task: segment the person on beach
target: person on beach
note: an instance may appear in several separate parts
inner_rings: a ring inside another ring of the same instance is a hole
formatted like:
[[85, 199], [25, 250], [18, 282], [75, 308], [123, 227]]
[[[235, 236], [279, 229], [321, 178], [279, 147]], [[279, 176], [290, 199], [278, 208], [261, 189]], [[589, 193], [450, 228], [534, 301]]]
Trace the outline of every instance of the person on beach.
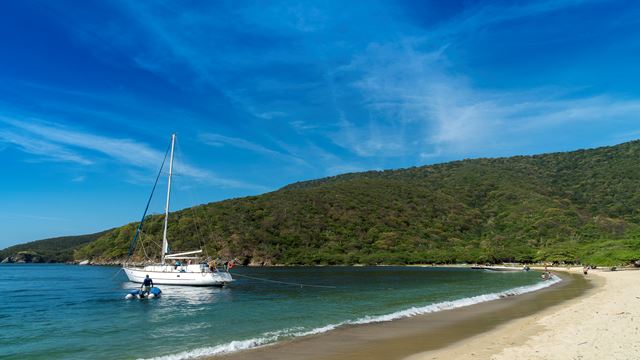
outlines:
[[148, 294], [153, 286], [153, 281], [149, 276], [148, 273], [143, 281], [142, 288], [143, 295], [144, 294]]

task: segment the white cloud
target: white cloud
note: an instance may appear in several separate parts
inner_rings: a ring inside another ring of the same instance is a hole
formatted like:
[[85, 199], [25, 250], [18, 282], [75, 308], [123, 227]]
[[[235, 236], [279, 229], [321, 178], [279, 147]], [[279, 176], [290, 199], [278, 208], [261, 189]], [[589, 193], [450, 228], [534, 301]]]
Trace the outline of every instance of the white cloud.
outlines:
[[[164, 153], [153, 148], [144, 143], [132, 139], [116, 138], [93, 134], [87, 131], [69, 128], [60, 124], [35, 120], [26, 121], [0, 116], [0, 121], [13, 127], [14, 131], [0, 131], [0, 139], [13, 144], [25, 152], [41, 156], [45, 159], [51, 159], [88, 165], [94, 162], [87, 159], [89, 154], [78, 155], [81, 150], [103, 154], [125, 165], [152, 170], [156, 170], [164, 157]], [[187, 176], [202, 182], [236, 188], [264, 189], [259, 186], [217, 176], [213, 172], [182, 162], [175, 165], [176, 174]], [[25, 135], [17, 135], [18, 131]]]
[[300, 120], [294, 120], [289, 122], [289, 125], [295, 129], [298, 133], [302, 133], [311, 130], [320, 129], [318, 128], [324, 127], [321, 125], [308, 122]]
[[230, 137], [212, 133], [204, 133], [200, 135], [200, 140], [209, 145], [221, 147], [222, 146], [229, 145], [235, 147], [265, 154], [270, 155], [280, 155], [280, 153], [265, 147], [259, 144], [254, 143], [240, 138]]
[[83, 165], [89, 165], [93, 163], [92, 161], [75, 152], [53, 143], [43, 140], [21, 135], [15, 132], [7, 130], [0, 130], [0, 142], [13, 145], [17, 147], [22, 151], [29, 154], [35, 155], [48, 160], [64, 162], [71, 162]]
[[601, 2], [603, 0], [547, 0], [545, 1], [527, 2], [504, 5], [489, 2], [485, 3], [481, 3], [477, 6], [470, 6], [458, 16], [438, 27], [430, 36], [455, 34], [472, 32], [485, 27], [530, 16], [536, 16], [564, 9], [581, 5], [585, 3]]
[[210, 133], [204, 133], [199, 136], [201, 141], [208, 145], [213, 146], [221, 147], [226, 145], [242, 149], [251, 151], [265, 155], [280, 158], [302, 164], [307, 164], [304, 160], [296, 156], [271, 149], [257, 143], [251, 142], [242, 138], [230, 137], [218, 134]]
[[129, 139], [112, 138], [100, 135], [96, 135], [85, 131], [81, 131], [64, 127], [58, 124], [48, 123], [36, 120], [26, 121], [2, 117], [0, 120], [39, 138], [44, 141], [102, 153], [127, 164], [142, 167], [153, 167], [162, 160], [163, 154], [156, 150], [151, 148], [145, 144]]
[[442, 50], [427, 52], [415, 50], [423, 43], [420, 39], [411, 38], [392, 44], [372, 44], [366, 52], [354, 58], [351, 64], [341, 69], [341, 73], [357, 78], [350, 86], [360, 92], [363, 106], [368, 110], [368, 118], [342, 119], [340, 131], [331, 134], [334, 142], [361, 157], [380, 157], [416, 156], [423, 159], [444, 155], [460, 157], [476, 154], [481, 150], [496, 149], [531, 137], [532, 131], [549, 132], [572, 123], [628, 123], [635, 120], [640, 110], [640, 99], [627, 99], [605, 95], [574, 95], [570, 89], [537, 88], [526, 91], [506, 91], [475, 88], [469, 79], [450, 70]]
[[[413, 25], [390, 20], [386, 26], [395, 29], [392, 42], [371, 43], [365, 50], [361, 49], [373, 36], [389, 41], [388, 35], [380, 36], [367, 28], [379, 24], [362, 22], [364, 38], [344, 35], [335, 25], [345, 25], [355, 10], [329, 11], [337, 16], [327, 17], [314, 6], [282, 5], [264, 7], [260, 4], [209, 12], [186, 8], [173, 3], [151, 4], [122, 1], [119, 6], [131, 23], [119, 24], [130, 31], [126, 35], [112, 29], [94, 29], [102, 41], [132, 57], [138, 65], [182, 86], [196, 81], [217, 87], [236, 106], [259, 119], [268, 120], [283, 118], [301, 135], [297, 142], [324, 136], [358, 157], [370, 159], [395, 157], [424, 158], [466, 155], [482, 147], [498, 147], [502, 141], [516, 141], [531, 132], [556, 127], [569, 121], [628, 120], [637, 110], [637, 101], [615, 99], [606, 95], [574, 98], [560, 91], [549, 93], [548, 89], [534, 89], [528, 92], [508, 92], [477, 88], [470, 79], [453, 71], [446, 54], [448, 47], [443, 41], [457, 42], [456, 34], [465, 35], [498, 23], [547, 13], [580, 4], [585, 1], [545, 1], [499, 5], [485, 2], [471, 7], [421, 38], [406, 36], [401, 39], [402, 34], [424, 34], [424, 29], [407, 28]], [[135, 166], [159, 161], [161, 153], [148, 151], [148, 147], [128, 139], [70, 137], [59, 129], [48, 137], [69, 153], [76, 148], [90, 149]], [[297, 163], [318, 165], [310, 148], [294, 152], [272, 140], [265, 144], [217, 134], [203, 134], [201, 140], [213, 146], [230, 146]], [[339, 117], [336, 126], [317, 126], [334, 119], [310, 121], [308, 113], [295, 111], [311, 102], [292, 95], [311, 93], [314, 100], [316, 87], [320, 96], [325, 96], [325, 90], [341, 100], [334, 103]], [[325, 69], [327, 78], [289, 76], [267, 71], [272, 64], [291, 66], [302, 64]], [[243, 36], [255, 36], [259, 38], [268, 33], [262, 46], [244, 47]], [[211, 177], [210, 172], [187, 167], [184, 171], [197, 178]], [[327, 169], [341, 164], [342, 160], [335, 156], [319, 165]], [[357, 52], [349, 66], [334, 69], [352, 52]], [[366, 4], [376, 9], [373, 13], [385, 13], [377, 8], [386, 4]], [[357, 104], [353, 89], [360, 95], [362, 102]]]

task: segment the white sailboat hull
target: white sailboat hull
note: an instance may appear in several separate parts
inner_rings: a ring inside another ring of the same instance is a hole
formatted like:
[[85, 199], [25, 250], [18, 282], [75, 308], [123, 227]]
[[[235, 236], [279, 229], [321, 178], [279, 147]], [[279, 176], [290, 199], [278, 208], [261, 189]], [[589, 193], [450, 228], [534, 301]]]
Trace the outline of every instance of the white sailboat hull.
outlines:
[[129, 280], [138, 283], [142, 283], [147, 274], [153, 281], [154, 285], [173, 285], [196, 286], [222, 286], [235, 280], [225, 271], [211, 271], [207, 266], [195, 265], [176, 266], [170, 265], [150, 265], [143, 268], [125, 267], [123, 268]]

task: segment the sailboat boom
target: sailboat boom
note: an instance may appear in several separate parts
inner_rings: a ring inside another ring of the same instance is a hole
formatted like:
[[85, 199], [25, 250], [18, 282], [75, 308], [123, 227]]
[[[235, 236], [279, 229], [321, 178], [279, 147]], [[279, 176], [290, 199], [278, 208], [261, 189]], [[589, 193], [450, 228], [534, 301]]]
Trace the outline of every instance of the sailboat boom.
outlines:
[[202, 253], [202, 250], [193, 250], [195, 251], [191, 251], [179, 253], [166, 255], [165, 258], [169, 259], [187, 255], [197, 254]]

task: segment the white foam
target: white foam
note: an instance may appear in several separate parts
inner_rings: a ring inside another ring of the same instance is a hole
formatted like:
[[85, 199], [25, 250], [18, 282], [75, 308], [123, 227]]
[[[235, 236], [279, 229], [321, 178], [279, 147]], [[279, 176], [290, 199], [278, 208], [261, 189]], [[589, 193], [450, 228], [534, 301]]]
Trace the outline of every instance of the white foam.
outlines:
[[185, 351], [179, 353], [151, 358], [154, 360], [173, 360], [192, 359], [201, 357], [218, 355], [253, 348], [273, 342], [278, 340], [275, 338], [264, 337], [238, 341], [232, 341], [232, 342], [211, 347], [206, 347]]
[[328, 325], [306, 331], [299, 327], [269, 332], [260, 337], [244, 340], [235, 341], [211, 347], [205, 347], [153, 358], [150, 360], [180, 360], [219, 355], [262, 346], [274, 343], [282, 339], [300, 337], [324, 333], [345, 325], [356, 325], [391, 321], [441, 311], [464, 307], [480, 303], [536, 291], [554, 285], [562, 280], [553, 274], [551, 279], [531, 285], [518, 287], [500, 292], [486, 294], [450, 301], [441, 302], [420, 307], [413, 307], [389, 314], [376, 316], [366, 316], [362, 318]]
[[446, 310], [464, 307], [484, 302], [495, 300], [502, 298], [523, 294], [539, 290], [554, 285], [562, 280], [556, 276], [552, 276], [551, 279], [532, 285], [518, 287], [500, 292], [480, 295], [456, 300], [437, 303], [421, 307], [413, 307], [408, 309], [385, 315], [375, 316], [369, 316], [347, 323], [354, 324], [363, 324], [389, 321]]

